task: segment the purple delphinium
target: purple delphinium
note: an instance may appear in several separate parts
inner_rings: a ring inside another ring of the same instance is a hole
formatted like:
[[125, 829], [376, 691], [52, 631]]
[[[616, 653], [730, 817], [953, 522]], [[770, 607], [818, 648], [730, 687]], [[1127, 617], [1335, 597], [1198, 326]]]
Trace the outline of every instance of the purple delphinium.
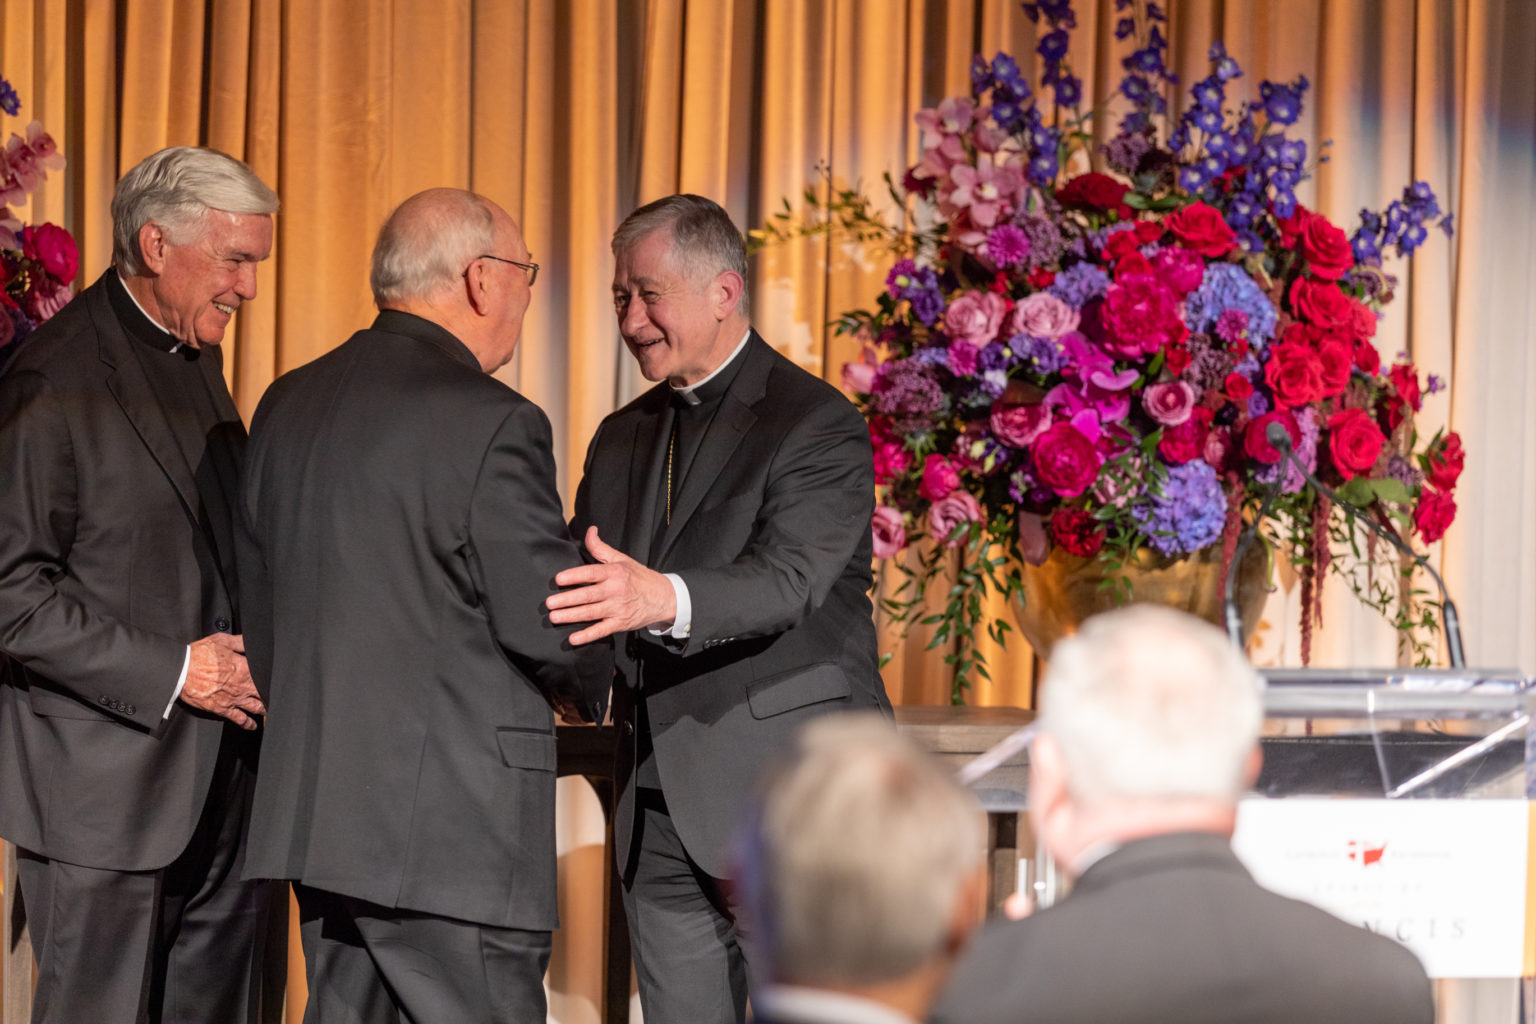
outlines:
[[1103, 297], [1108, 290], [1109, 280], [1107, 272], [1101, 268], [1088, 263], [1078, 263], [1059, 272], [1047, 291], [1076, 309], [1081, 309], [1090, 300]]
[[1160, 487], [1154, 484], [1132, 510], [1132, 514], [1147, 535], [1149, 544], [1164, 555], [1173, 556], [1197, 551], [1215, 542], [1221, 535], [1226, 520], [1227, 500], [1215, 470], [1203, 460], [1197, 459], [1182, 465], [1170, 467]]
[[0, 110], [11, 116], [17, 116], [20, 111], [20, 97], [10, 82], [0, 77]]
[[1246, 330], [1248, 338], [1256, 345], [1262, 345], [1272, 336], [1277, 316], [1275, 308], [1266, 295], [1240, 265], [1228, 263], [1216, 263], [1208, 266], [1202, 283], [1186, 300], [1186, 317], [1188, 325], [1192, 331], [1210, 331], [1222, 315], [1231, 309], [1247, 314]]

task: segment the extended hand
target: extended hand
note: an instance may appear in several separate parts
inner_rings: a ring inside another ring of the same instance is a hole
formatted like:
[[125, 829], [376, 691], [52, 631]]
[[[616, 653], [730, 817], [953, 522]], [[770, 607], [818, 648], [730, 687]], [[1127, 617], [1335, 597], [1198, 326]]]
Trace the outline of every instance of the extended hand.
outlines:
[[545, 603], [551, 622], [558, 624], [589, 622], [594, 624], [571, 635], [572, 645], [582, 645], [616, 633], [652, 626], [669, 626], [676, 618], [676, 602], [671, 582], [662, 574], [649, 569], [601, 540], [596, 527], [589, 527], [585, 537], [585, 546], [599, 564], [577, 566], [561, 571], [555, 578], [556, 585], [573, 588], [550, 596]]
[[243, 637], [235, 635], [216, 633], [191, 644], [187, 678], [179, 699], [190, 706], [224, 717], [247, 730], [256, 729], [254, 716], [265, 715], [265, 708], [253, 682], [244, 653]]

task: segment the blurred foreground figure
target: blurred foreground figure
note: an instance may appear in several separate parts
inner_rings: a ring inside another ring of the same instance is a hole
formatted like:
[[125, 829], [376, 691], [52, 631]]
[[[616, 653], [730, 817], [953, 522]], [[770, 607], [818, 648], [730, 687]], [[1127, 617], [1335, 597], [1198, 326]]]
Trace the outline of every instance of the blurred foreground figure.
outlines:
[[981, 919], [985, 895], [985, 834], [980, 805], [946, 770], [900, 735], [881, 716], [860, 714], [823, 718], [804, 728], [789, 759], [770, 776], [740, 835], [736, 884], [753, 953], [753, 1019], [760, 1024], [904, 1024], [922, 1020], [964, 944]]
[[240, 512], [252, 674], [270, 706], [262, 769], [253, 807], [248, 874], [295, 881], [309, 988], [306, 1022], [316, 1023], [544, 1021], [543, 984], [556, 917], [554, 811], [556, 758], [552, 700], [591, 720], [601, 718], [612, 676], [611, 652], [605, 643], [575, 650], [541, 610], [555, 573], [580, 556], [566, 529], [556, 488], [549, 421], [537, 406], [489, 375], [512, 357], [537, 271], [517, 226], [498, 206], [471, 192], [437, 188], [409, 198], [386, 221], [374, 250], [371, 284], [380, 313], [370, 328], [274, 383], [255, 414]]
[[1137, 605], [1090, 619], [1081, 632], [1057, 645], [1043, 681], [1040, 732], [1032, 751], [1028, 809], [1038, 837], [1076, 883], [1061, 904], [983, 933], [963, 959], [934, 1016], [947, 1024], [1158, 1022], [1413, 1024], [1434, 1020], [1429, 982], [1414, 955], [1396, 943], [1258, 886], [1229, 848], [1239, 796], [1253, 784], [1260, 767], [1261, 681], [1242, 656], [1215, 627], [1178, 612], [1149, 605]]
[[278, 198], [245, 164], [215, 150], [176, 146], [147, 157], [117, 183], [112, 202], [113, 266], [19, 347], [0, 374], [0, 834], [18, 846], [18, 876], [38, 965], [33, 1022], [235, 1022], [255, 1020], [263, 929], [271, 904], [271, 886], [241, 882], [241, 861], [263, 706], [245, 665], [232, 522], [246, 432], [224, 380], [219, 345], [238, 307], [257, 296], [256, 266], [271, 253]]

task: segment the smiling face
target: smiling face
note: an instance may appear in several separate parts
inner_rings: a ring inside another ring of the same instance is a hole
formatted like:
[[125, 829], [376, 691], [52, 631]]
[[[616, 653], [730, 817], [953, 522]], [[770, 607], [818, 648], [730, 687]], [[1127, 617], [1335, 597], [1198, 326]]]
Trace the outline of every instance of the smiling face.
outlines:
[[742, 283], [735, 271], [701, 272], [678, 259], [673, 251], [671, 229], [663, 227], [645, 236], [632, 246], [616, 253], [613, 295], [620, 334], [638, 362], [642, 376], [649, 381], [667, 380], [676, 388], [696, 383], [717, 369], [734, 348], [745, 329], [745, 321], [736, 314]]
[[180, 341], [194, 348], [219, 344], [238, 306], [257, 295], [256, 264], [270, 256], [273, 240], [272, 217], [262, 214], [236, 214], [210, 209], [198, 224], [187, 227], [185, 241], [173, 241], [160, 224], [147, 222], [138, 234], [146, 275], [129, 284], [146, 311]]

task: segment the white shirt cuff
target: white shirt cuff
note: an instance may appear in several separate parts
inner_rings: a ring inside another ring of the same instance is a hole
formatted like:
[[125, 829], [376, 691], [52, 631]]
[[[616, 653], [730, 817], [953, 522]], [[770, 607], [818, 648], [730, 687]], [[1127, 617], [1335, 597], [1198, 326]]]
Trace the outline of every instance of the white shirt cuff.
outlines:
[[647, 626], [649, 632], [653, 635], [685, 640], [691, 635], [691, 600], [686, 585], [677, 573], [666, 573], [665, 576], [671, 584], [674, 592], [676, 615], [670, 627], [662, 626]]
[[190, 665], [190, 645], [189, 645], [176, 687], [162, 717], [164, 720], [168, 718], [185, 685]]

